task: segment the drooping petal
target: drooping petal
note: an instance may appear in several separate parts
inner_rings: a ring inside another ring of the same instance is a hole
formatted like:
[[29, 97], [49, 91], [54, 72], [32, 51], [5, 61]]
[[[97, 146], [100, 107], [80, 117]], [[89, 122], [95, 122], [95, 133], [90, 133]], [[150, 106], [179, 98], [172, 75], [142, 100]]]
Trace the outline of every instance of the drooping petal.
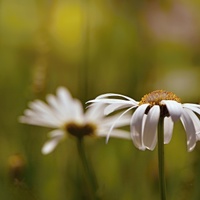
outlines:
[[146, 121], [144, 127], [144, 129], [143, 142], [147, 149], [148, 148], [149, 150], [153, 150], [155, 147], [157, 140], [157, 127], [160, 115], [160, 107], [158, 105], [154, 105], [149, 111], [147, 115]]
[[200, 104], [190, 103], [184, 103], [183, 106], [185, 107], [189, 107], [187, 108], [191, 107], [195, 107], [200, 109]]
[[[125, 139], [131, 139], [130, 133], [127, 131], [117, 129], [113, 130], [110, 134], [110, 137], [113, 137]], [[102, 137], [106, 137], [107, 136], [107, 132], [105, 131], [99, 131], [98, 134], [98, 136]]]
[[[132, 105], [125, 103], [127, 104], [121, 103], [117, 103], [115, 104], [111, 104], [105, 107], [104, 112], [105, 115], [109, 115], [111, 113], [120, 109], [126, 108], [131, 106], [131, 107], [134, 105], [130, 104]], [[135, 105], [136, 108], [138, 105]]]
[[131, 119], [131, 125], [130, 123], [131, 129], [131, 134], [133, 142], [136, 147], [140, 149], [145, 149], [144, 145], [143, 147], [142, 137], [143, 133], [142, 134], [143, 128], [143, 118], [146, 110], [149, 105], [150, 104], [143, 104], [139, 106], [135, 111]]
[[51, 130], [48, 134], [48, 137], [52, 138], [57, 137], [59, 137], [64, 138], [65, 136], [65, 132], [63, 130], [57, 129], [52, 131]]
[[182, 116], [183, 109], [182, 105], [179, 103], [173, 100], [162, 100], [162, 104], [163, 102], [166, 106], [173, 121], [174, 122], [175, 122], [180, 119], [181, 114]]
[[190, 104], [186, 103], [188, 104], [183, 104], [183, 107], [186, 108], [187, 108], [199, 114], [200, 116], [200, 105], [196, 104]]
[[115, 128], [121, 127], [123, 126], [130, 125], [131, 117], [131, 115], [129, 114], [123, 114], [125, 115], [121, 116], [120, 120], [118, 120], [117, 119], [119, 119], [118, 118], [122, 113], [123, 112], [107, 117], [104, 117], [102, 120], [101, 126], [104, 127], [106, 127], [107, 128], [112, 126], [113, 122], [114, 122], [117, 120], [117, 121], [116, 125], [115, 123]]
[[191, 113], [187, 111], [189, 110], [188, 109], [184, 109], [184, 112], [182, 114], [181, 118], [180, 118], [184, 128], [186, 132], [187, 138], [187, 149], [188, 151], [192, 151], [194, 148], [196, 144], [196, 140], [195, 127], [193, 122]]
[[48, 134], [52, 136], [52, 138], [47, 141], [43, 146], [42, 149], [42, 153], [44, 154], [48, 154], [52, 152], [56, 147], [60, 141], [64, 138], [64, 133], [59, 130], [55, 130], [51, 132]]
[[60, 140], [57, 139], [59, 138], [54, 138], [52, 139], [51, 139], [45, 143], [43, 147], [42, 148], [42, 153], [44, 154], [48, 154], [52, 152], [58, 144]]
[[164, 120], [164, 144], [168, 144], [171, 140], [173, 131], [174, 123], [171, 118], [172, 117], [165, 117]]
[[195, 128], [195, 132], [198, 136], [200, 133], [200, 121], [198, 117], [197, 117], [193, 111], [187, 108], [184, 108], [185, 111], [186, 109], [189, 114], [193, 122]]
[[92, 120], [93, 121], [98, 120], [96, 119], [101, 119], [104, 115], [103, 111], [106, 105], [104, 104], [98, 103], [94, 103], [90, 105], [87, 108], [87, 109], [85, 113], [85, 117], [87, 120], [88, 121]]
[[112, 126], [111, 126], [106, 138], [106, 142], [108, 142], [110, 135], [113, 130], [115, 126], [118, 122], [123, 116], [124, 115], [132, 109], [134, 108], [132, 107], [130, 107], [130, 108], [126, 110], [123, 112], [122, 111], [122, 115], [121, 113], [113, 123]]

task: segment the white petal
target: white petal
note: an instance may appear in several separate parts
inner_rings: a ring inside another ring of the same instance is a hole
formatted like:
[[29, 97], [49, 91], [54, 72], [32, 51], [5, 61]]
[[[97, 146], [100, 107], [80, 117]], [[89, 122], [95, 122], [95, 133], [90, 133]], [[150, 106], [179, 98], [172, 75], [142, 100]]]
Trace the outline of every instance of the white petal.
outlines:
[[24, 116], [20, 116], [19, 119], [19, 120], [21, 123], [25, 123], [34, 125], [50, 127], [51, 128], [55, 128], [59, 126], [59, 121], [50, 114], [48, 115], [44, 113], [42, 113], [28, 109], [27, 108], [24, 112]]
[[[113, 112], [117, 110], [132, 106], [133, 105], [130, 105], [126, 103], [127, 104], [122, 103], [119, 103], [115, 104], [111, 104], [107, 106], [106, 107], [104, 110], [104, 114], [107, 115], [108, 115]], [[137, 105], [134, 106], [137, 107]]]
[[173, 131], [174, 124], [171, 118], [172, 117], [165, 117], [164, 120], [164, 144], [168, 144], [171, 140]]
[[139, 104], [131, 101], [118, 99], [111, 99], [107, 98], [101, 99], [102, 98], [99, 99], [97, 98], [93, 100], [90, 100], [86, 103], [99, 103], [114, 104], [124, 104], [133, 105], [137, 105]]
[[[125, 139], [131, 139], [130, 133], [127, 131], [116, 129], [111, 132], [110, 137], [113, 137]], [[105, 131], [99, 131], [98, 134], [98, 136], [102, 137], [106, 137], [108, 133]]]
[[145, 147], [143, 145], [142, 140], [143, 122], [143, 118], [146, 110], [149, 105], [150, 104], [143, 104], [139, 106], [135, 111], [132, 117], [131, 122], [131, 134], [133, 142], [136, 147], [140, 149], [144, 149]]
[[61, 88], [60, 86], [57, 90], [57, 96], [58, 96], [60, 100], [62, 100], [63, 103], [74, 100], [72, 98], [72, 97], [70, 93], [66, 88], [61, 86]]
[[175, 122], [180, 119], [181, 113], [182, 115], [183, 109], [182, 104], [179, 103], [173, 100], [162, 100], [162, 104], [163, 102], [166, 106], [173, 121], [174, 122]]
[[56, 129], [56, 130], [51, 131], [48, 133], [48, 137], [52, 138], [57, 137], [61, 137], [61, 138], [65, 137], [65, 132], [64, 131], [60, 129]]
[[34, 125], [47, 127], [50, 128], [58, 128], [58, 124], [52, 121], [53, 122], [48, 122], [44, 120], [41, 118], [39, 118], [39, 116], [34, 117], [36, 118], [31, 117], [21, 116], [20, 115], [19, 120], [22, 124], [23, 123]]
[[147, 115], [147, 116], [144, 128], [143, 142], [146, 147], [151, 150], [153, 150], [155, 147], [157, 140], [157, 127], [160, 115], [160, 107], [158, 105], [154, 105], [149, 111]]
[[95, 120], [100, 119], [104, 117], [104, 115], [103, 111], [106, 105], [104, 104], [98, 103], [94, 103], [87, 107], [87, 109], [85, 113], [85, 117], [87, 120], [88, 121], [92, 120], [93, 121], [97, 121]]
[[[50, 106], [53, 111], [54, 115], [61, 121], [65, 121], [68, 120], [69, 116], [70, 118], [73, 112], [73, 105], [74, 101], [69, 99], [69, 94], [64, 92], [67, 92], [64, 90], [58, 90], [57, 93], [58, 96], [53, 96], [55, 95], [50, 94], [46, 96], [46, 99]], [[66, 103], [68, 104], [63, 103], [64, 100], [68, 101]]]
[[191, 113], [186, 109], [184, 109], [184, 111], [181, 117], [182, 118], [180, 118], [186, 132], [187, 138], [187, 147], [188, 151], [192, 151], [194, 148], [196, 144], [196, 140], [195, 127], [193, 123], [192, 116], [191, 118]]
[[53, 130], [51, 134], [51, 132], [48, 134], [54, 136], [46, 142], [43, 146], [42, 151], [43, 154], [47, 154], [51, 153], [62, 139], [63, 139], [64, 135], [65, 134], [61, 134], [60, 136], [59, 130], [54, 130], [54, 132]]
[[[48, 105], [40, 100], [36, 100], [34, 101], [29, 103], [29, 105], [30, 109], [25, 110], [24, 115], [24, 117], [20, 119], [23, 121], [23, 123], [27, 123], [41, 126], [56, 127], [60, 124], [59, 118], [56, 115], [53, 109]], [[28, 121], [25, 121], [26, 120]]]
[[184, 109], [185, 111], [186, 109], [189, 114], [193, 122], [195, 129], [196, 134], [199, 135], [200, 133], [200, 120], [199, 119], [194, 112], [189, 109], [185, 108]]
[[[107, 117], [102, 118], [101, 121], [97, 121], [96, 124], [97, 122], [100, 126], [105, 127], [107, 128], [112, 126], [113, 122], [117, 120], [122, 113], [120, 113]], [[130, 125], [131, 117], [131, 115], [129, 114], [124, 114], [120, 119], [120, 121], [119, 119], [115, 125], [115, 128], [124, 126], [129, 125]]]
[[199, 114], [200, 116], [200, 105], [196, 104], [183, 104], [183, 107], [186, 108], [187, 108]]
[[183, 104], [185, 108], [186, 105], [188, 108], [191, 107], [195, 107], [200, 109], [200, 104], [189, 103], [185, 103]]
[[134, 108], [132, 107], [130, 107], [130, 108], [126, 110], [121, 114], [118, 116], [116, 120], [115, 120], [110, 128], [110, 129], [107, 135], [106, 142], [108, 142], [110, 135], [113, 130], [115, 126], [123, 116], [124, 115], [132, 109]]
[[121, 97], [128, 100], [129, 101], [131, 101], [133, 103], [138, 104], [138, 102], [131, 98], [127, 96], [119, 94], [111, 93], [106, 93], [108, 94], [103, 94], [98, 96], [98, 97], [95, 98], [97, 99], [101, 99], [109, 97], [113, 97], [113, 96], [117, 97]]
[[53, 138], [55, 139], [52, 139], [46, 142], [43, 147], [42, 149], [42, 153], [44, 154], [48, 154], [52, 152], [55, 148], [59, 142], [60, 140]]
[[48, 114], [50, 112], [51, 113], [50, 109], [45, 103], [40, 100], [36, 100], [32, 102], [29, 102], [29, 107], [33, 110], [37, 112]]
[[59, 87], [57, 90], [57, 95], [59, 103], [62, 109], [63, 115], [66, 117], [70, 116], [73, 111], [72, 109], [73, 99], [71, 95], [67, 89], [63, 87]]
[[81, 103], [78, 99], [74, 99], [72, 107], [73, 108], [73, 112], [72, 115], [75, 121], [76, 120], [77, 122], [81, 122], [81, 124], [84, 120], [84, 115], [83, 108]]
[[51, 94], [50, 94], [46, 96], [46, 99], [49, 104], [52, 108], [54, 113], [56, 116], [57, 118], [58, 116], [59, 120], [64, 120], [62, 119], [66, 116], [63, 116], [63, 108], [59, 102], [57, 97]]

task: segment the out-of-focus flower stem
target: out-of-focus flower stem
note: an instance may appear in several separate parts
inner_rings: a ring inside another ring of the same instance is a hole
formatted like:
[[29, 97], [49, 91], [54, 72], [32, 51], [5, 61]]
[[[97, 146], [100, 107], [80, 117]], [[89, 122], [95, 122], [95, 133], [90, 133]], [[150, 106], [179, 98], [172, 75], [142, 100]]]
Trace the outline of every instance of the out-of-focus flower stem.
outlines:
[[89, 183], [92, 197], [91, 196], [92, 200], [100, 200], [99, 196], [98, 195], [98, 186], [97, 182], [96, 177], [93, 170], [89, 164], [89, 163], [87, 159], [85, 152], [84, 144], [83, 143], [83, 137], [79, 137], [81, 138], [77, 138], [77, 147], [80, 159], [86, 176], [88, 183]]
[[164, 131], [163, 133], [164, 127], [163, 129], [164, 123], [164, 117], [160, 117], [158, 128], [158, 160], [159, 176], [160, 192], [160, 194], [161, 200], [166, 200], [166, 185], [165, 180], [164, 163]]

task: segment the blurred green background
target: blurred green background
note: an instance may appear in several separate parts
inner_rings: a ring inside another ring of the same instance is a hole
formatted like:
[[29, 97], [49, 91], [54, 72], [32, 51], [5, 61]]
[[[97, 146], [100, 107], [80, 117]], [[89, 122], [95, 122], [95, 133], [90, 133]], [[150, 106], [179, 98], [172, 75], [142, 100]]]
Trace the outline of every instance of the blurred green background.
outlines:
[[[164, 89], [176, 93], [185, 102], [200, 103], [200, 97], [200, 1], [195, 0], [66, 0], [0, 0], [0, 91], [1, 95], [0, 136], [0, 200], [72, 200], [87, 199], [83, 196], [85, 184], [77, 154], [76, 144], [73, 139], [62, 142], [53, 153], [45, 156], [41, 154], [41, 148], [47, 138], [46, 134], [49, 130], [45, 128], [31, 126], [18, 123], [18, 118], [26, 107], [28, 102], [37, 98], [44, 100], [47, 93], [55, 93], [56, 88], [61, 85], [67, 87], [75, 97], [80, 99], [84, 103], [102, 93], [113, 92], [125, 94], [139, 101], [144, 94], [156, 89]], [[100, 187], [99, 191], [103, 200], [159, 200], [159, 191], [157, 165], [157, 149], [152, 152], [148, 151], [143, 152], [136, 149], [130, 141], [111, 139], [107, 145], [104, 139], [86, 139], [86, 151], [94, 168]], [[167, 195], [169, 200], [200, 200], [200, 143], [191, 154], [186, 151], [186, 142], [185, 133], [180, 122], [175, 125], [173, 137], [171, 143], [165, 146], [166, 155], [165, 159], [166, 163]]]

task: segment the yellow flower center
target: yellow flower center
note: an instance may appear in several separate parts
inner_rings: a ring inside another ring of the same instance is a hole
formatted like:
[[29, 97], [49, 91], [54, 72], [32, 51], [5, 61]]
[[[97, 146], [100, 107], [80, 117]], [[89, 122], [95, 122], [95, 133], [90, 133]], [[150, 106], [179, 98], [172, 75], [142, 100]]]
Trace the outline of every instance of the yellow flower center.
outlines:
[[181, 102], [180, 98], [175, 95], [174, 93], [163, 90], [156, 90], [148, 94], [144, 95], [139, 103], [139, 105], [145, 104], [147, 103], [151, 105], [149, 106], [158, 105], [162, 105], [159, 103], [163, 100], [172, 100], [176, 101], [180, 103]]
[[94, 135], [96, 130], [96, 126], [93, 124], [88, 123], [81, 125], [82, 124], [78, 124], [74, 122], [70, 122], [65, 125], [65, 129], [69, 134], [79, 138], [81, 138], [85, 136], [92, 136]]
[[148, 108], [146, 109], [145, 114], [149, 114], [148, 113], [152, 106], [157, 105], [161, 106], [160, 107], [160, 117], [169, 117], [170, 115], [166, 106], [166, 105], [161, 104], [161, 101], [164, 100], [173, 100], [180, 103], [181, 102], [180, 98], [175, 95], [174, 93], [163, 90], [156, 90], [148, 94], [144, 95], [139, 103], [139, 105], [145, 104], [149, 104]]

